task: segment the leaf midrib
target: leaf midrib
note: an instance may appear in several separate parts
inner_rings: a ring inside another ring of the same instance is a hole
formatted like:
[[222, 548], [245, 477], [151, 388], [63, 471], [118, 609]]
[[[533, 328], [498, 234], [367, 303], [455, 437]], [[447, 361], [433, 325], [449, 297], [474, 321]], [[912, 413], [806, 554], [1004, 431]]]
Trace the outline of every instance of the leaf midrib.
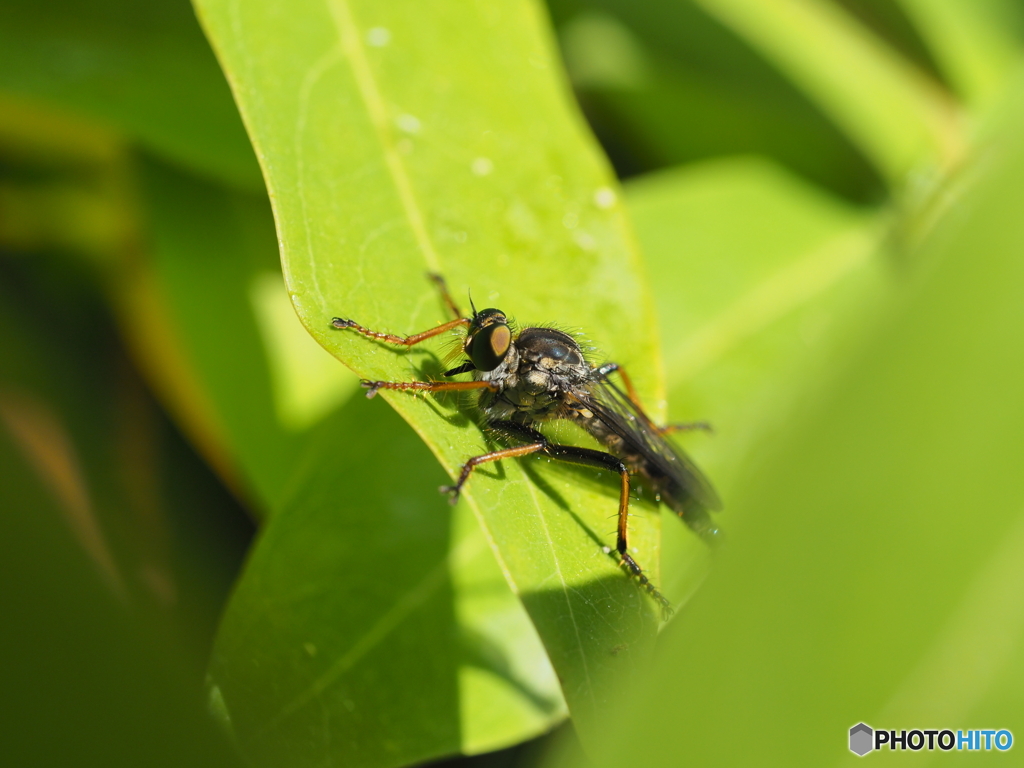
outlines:
[[348, 0], [330, 0], [328, 6], [340, 39], [343, 55], [349, 60], [357, 87], [366, 107], [381, 146], [386, 164], [419, 249], [431, 271], [441, 273], [440, 261], [427, 231], [424, 217], [416, 200], [409, 175], [401, 159], [383, 100], [369, 64]]

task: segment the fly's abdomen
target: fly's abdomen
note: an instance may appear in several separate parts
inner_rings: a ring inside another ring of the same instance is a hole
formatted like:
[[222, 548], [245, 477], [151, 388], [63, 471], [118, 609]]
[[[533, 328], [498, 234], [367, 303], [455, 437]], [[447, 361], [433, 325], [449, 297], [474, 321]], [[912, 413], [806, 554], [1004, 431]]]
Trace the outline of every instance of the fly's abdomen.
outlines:
[[662, 455], [639, 433], [642, 428], [629, 422], [613, 427], [584, 407], [573, 409], [570, 418], [577, 422], [612, 453], [623, 461], [631, 470], [644, 478], [660, 500], [686, 521], [689, 527], [704, 539], [717, 539], [718, 530], [711, 521], [707, 506], [701, 498], [685, 485], [687, 469], [678, 465], [679, 460], [671, 449]]
[[582, 427], [611, 453], [622, 460], [633, 472], [644, 472], [643, 467], [644, 461], [643, 452], [638, 444], [625, 438], [618, 432], [613, 430], [602, 420], [584, 406], [580, 405], [571, 409], [570, 418]]

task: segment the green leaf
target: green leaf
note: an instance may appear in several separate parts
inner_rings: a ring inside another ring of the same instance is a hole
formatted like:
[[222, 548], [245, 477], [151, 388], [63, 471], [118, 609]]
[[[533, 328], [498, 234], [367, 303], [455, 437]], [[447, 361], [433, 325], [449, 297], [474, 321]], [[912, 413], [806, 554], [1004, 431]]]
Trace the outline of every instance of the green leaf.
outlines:
[[[564, 714], [558, 688], [539, 643], [505, 585], [474, 520], [461, 536], [451, 529], [457, 520], [446, 516], [442, 500], [423, 491], [436, 489], [440, 473], [420, 440], [390, 410], [372, 411], [356, 398], [323, 423], [307, 455], [308, 471], [290, 500], [267, 527], [225, 616], [211, 666], [211, 677], [225, 703], [231, 727], [244, 754], [257, 765], [316, 765], [342, 755], [353, 765], [402, 765], [456, 752], [498, 748], [539, 733]], [[385, 462], [377, 471], [351, 471], [370, 460]], [[402, 473], [402, 484], [394, 484], [395, 471]]]
[[781, 0], [768, 4], [755, 0], [699, 0], [700, 6], [740, 34], [806, 92], [844, 130], [895, 188], [903, 187], [907, 173], [923, 163], [947, 167], [962, 153], [962, 142], [953, 105], [937, 85], [830, 0]]
[[875, 310], [877, 324], [863, 345], [838, 369], [826, 396], [791, 416], [786, 435], [751, 468], [730, 507], [736, 522], [731, 541], [708, 581], [665, 636], [664, 654], [633, 705], [615, 719], [616, 732], [631, 735], [599, 753], [598, 765], [621, 765], [642, 742], [649, 765], [678, 765], [681, 758], [699, 765], [815, 765], [856, 762], [844, 749], [847, 730], [860, 721], [884, 729], [1013, 727], [1024, 666], [1024, 571], [1024, 486], [1019, 468], [1024, 451], [1024, 358], [1019, 340], [1022, 312], [1024, 225], [1018, 212], [1024, 176], [1024, 90], [1019, 83], [1008, 95], [997, 131], [947, 191], [955, 199], [908, 260], [917, 270], [903, 275], [899, 290]]
[[[318, 763], [338, 748], [370, 765], [402, 764], [452, 753], [494, 749], [534, 736], [565, 716], [556, 679], [522, 607], [509, 590], [476, 522], [463, 511], [450, 521], [443, 498], [435, 491], [444, 476], [419, 439], [390, 412], [350, 398], [358, 382], [305, 332], [292, 311], [278, 270], [267, 201], [205, 184], [150, 163], [145, 174], [155, 248], [147, 259], [133, 259], [125, 324], [157, 387], [214, 463], [250, 501], [253, 511], [270, 517], [225, 613], [210, 669], [214, 700], [243, 751], [259, 763]], [[308, 728], [327, 717], [332, 723], [310, 741]], [[395, 461], [408, 483], [394, 483]]]
[[[655, 294], [667, 363], [672, 422], [709, 421], [716, 433], [682, 438], [688, 448], [710, 472], [727, 504], [719, 520], [728, 537], [731, 526], [730, 498], [739, 491], [745, 470], [760, 451], [769, 451], [780, 429], [830, 382], [836, 364], [865, 332], [876, 305], [887, 294], [888, 270], [878, 251], [882, 229], [878, 216], [851, 207], [767, 161], [755, 158], [735, 158], [689, 166], [643, 177], [627, 185], [627, 201], [652, 274], [657, 276]], [[673, 526], [665, 524], [663, 562], [666, 588], [681, 598], [691, 593], [704, 573], [699, 550]]]
[[912, 18], [934, 52], [944, 73], [964, 99], [974, 106], [984, 106], [998, 96], [1021, 55], [1024, 32], [1024, 14], [1019, 5], [1005, 0], [901, 0], [900, 4]]
[[622, 172], [627, 174], [719, 156], [752, 153], [767, 155], [808, 178], [857, 200], [875, 200], [884, 192], [884, 182], [853, 143], [803, 91], [731, 29], [723, 25], [695, 3], [639, 3], [628, 0], [588, 0], [584, 3], [550, 0], [556, 18], [565, 17], [559, 24], [559, 35], [569, 74], [589, 117]]
[[[605, 354], [633, 371], [646, 396], [657, 388], [654, 321], [612, 177], [566, 97], [544, 18], [536, 3], [432, 2], [392, 5], [336, 0], [279, 6], [198, 1], [199, 15], [224, 65], [264, 169], [275, 210], [286, 280], [300, 318], [315, 337], [363, 377], [398, 381], [440, 372], [439, 345], [402, 353], [329, 326], [332, 315], [350, 317], [371, 328], [411, 334], [445, 320], [443, 307], [425, 272], [443, 272], [460, 300], [471, 286], [478, 302], [499, 305], [525, 321], [551, 321], [585, 329]], [[615, 510], [613, 482], [588, 480], [596, 474], [526, 459], [478, 472], [466, 496], [540, 634], [584, 740], [593, 740], [596, 713], [616, 701], [616, 682], [632, 674], [645, 657], [657, 626], [657, 608], [601, 549], [613, 542], [608, 518]], [[402, 394], [385, 398], [408, 420], [452, 475], [467, 457], [488, 451], [489, 441], [452, 400], [421, 399]], [[632, 522], [637, 558], [656, 578], [658, 516], [636, 516]]]
[[[0, 15], [0, 90], [27, 100], [46, 102], [70, 113], [79, 113], [114, 127], [164, 157], [221, 180], [250, 189], [261, 189], [259, 171], [221, 74], [187, 4], [179, 0], [151, 0], [143, 4], [127, 0], [56, 0], [42, 4], [25, 0], [7, 0]], [[60, 130], [61, 118], [54, 118], [55, 130]]]

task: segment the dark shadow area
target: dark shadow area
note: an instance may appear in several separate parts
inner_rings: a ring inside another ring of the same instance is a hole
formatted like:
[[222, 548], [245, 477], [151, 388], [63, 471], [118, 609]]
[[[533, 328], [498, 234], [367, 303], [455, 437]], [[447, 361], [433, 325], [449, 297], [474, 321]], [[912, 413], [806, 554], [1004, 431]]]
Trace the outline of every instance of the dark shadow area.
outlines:
[[235, 766], [239, 761], [206, 709], [203, 683], [207, 658], [220, 611], [254, 528], [241, 508], [165, 419], [129, 362], [101, 296], [94, 271], [68, 254], [0, 254], [0, 464], [4, 468], [0, 491], [0, 612], [4, 617], [0, 679], [5, 756], [12, 765]]
[[[420, 395], [429, 406], [438, 416], [454, 426], [461, 428], [481, 420], [476, 404], [479, 393], [475, 392], [443, 392]], [[416, 381], [461, 381], [468, 379], [464, 376], [447, 378], [442, 374], [452, 366], [444, 363], [434, 352], [423, 350], [426, 354], [418, 367]]]
[[559, 756], [575, 748], [575, 753], [580, 754], [579, 742], [571, 723], [567, 721], [549, 733], [508, 748], [478, 755], [456, 757], [426, 764], [432, 768], [532, 768], [543, 765], [549, 765], [549, 758], [554, 755]]

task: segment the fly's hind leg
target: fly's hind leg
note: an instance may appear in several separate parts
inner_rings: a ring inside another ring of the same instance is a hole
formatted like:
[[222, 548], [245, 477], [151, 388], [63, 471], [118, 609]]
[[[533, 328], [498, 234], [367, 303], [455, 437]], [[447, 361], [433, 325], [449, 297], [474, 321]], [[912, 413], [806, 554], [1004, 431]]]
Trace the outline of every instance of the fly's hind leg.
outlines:
[[619, 364], [612, 362], [599, 366], [596, 371], [603, 379], [615, 371], [619, 374], [630, 400], [652, 429], [663, 435], [679, 432], [701, 430], [709, 432], [713, 431], [711, 425], [704, 421], [670, 424], [663, 426], [657, 425], [648, 417], [637, 392], [630, 378], [625, 371]]
[[620, 475], [620, 490], [616, 544], [616, 550], [619, 556], [620, 563], [648, 594], [658, 602], [665, 616], [671, 615], [672, 609], [671, 604], [650, 580], [628, 550], [628, 524], [630, 493], [630, 472], [624, 463], [617, 457], [609, 453], [586, 448], [548, 443], [541, 451], [552, 458], [579, 465], [606, 469]]
[[657, 601], [666, 617], [672, 613], [671, 604], [650, 580], [628, 550], [628, 522], [630, 491], [630, 472], [624, 463], [612, 454], [596, 450], [552, 443], [539, 431], [510, 421], [496, 421], [488, 425], [508, 436], [523, 441], [523, 445], [496, 451], [471, 458], [463, 466], [455, 485], [442, 487], [440, 491], [451, 494], [454, 502], [474, 469], [481, 464], [503, 459], [541, 453], [554, 459], [578, 465], [605, 469], [620, 475], [620, 491], [616, 547], [620, 563], [648, 594]]
[[703, 421], [697, 421], [695, 422], [673, 423], [658, 427], [658, 431], [663, 435], [679, 432], [694, 431], [705, 431], [710, 433], [714, 431], [710, 423]]

